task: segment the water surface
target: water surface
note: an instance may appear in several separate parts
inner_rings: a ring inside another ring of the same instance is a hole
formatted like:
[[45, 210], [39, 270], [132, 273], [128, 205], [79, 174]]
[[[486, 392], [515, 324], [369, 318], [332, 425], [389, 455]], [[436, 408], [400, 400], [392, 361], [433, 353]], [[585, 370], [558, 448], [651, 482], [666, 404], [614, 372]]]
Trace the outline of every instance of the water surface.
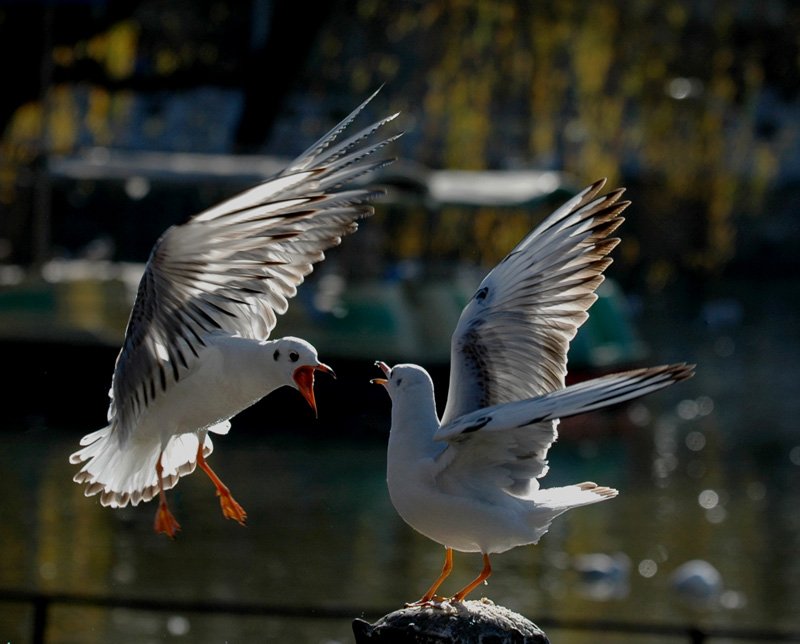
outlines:
[[[796, 299], [784, 290], [779, 300], [760, 292], [741, 299], [735, 320], [710, 321], [707, 307], [669, 311], [645, 301], [642, 332], [662, 341], [653, 346], [652, 363], [689, 358], [701, 364], [696, 378], [624, 409], [563, 424], [562, 438], [551, 452], [551, 468], [545, 486], [592, 480], [621, 489], [618, 499], [573, 511], [557, 519], [538, 546], [520, 548], [492, 558], [494, 573], [482, 594], [531, 618], [587, 619], [592, 617], [633, 622], [800, 629], [800, 440], [796, 431], [798, 339], [790, 330]], [[392, 509], [385, 486], [386, 423], [355, 436], [325, 425], [325, 413], [315, 424], [299, 397], [280, 399], [280, 405], [296, 404], [299, 421], [291, 431], [249, 427], [215, 439], [216, 449], [209, 461], [250, 515], [247, 528], [223, 519], [210, 482], [200, 471], [182, 480], [169, 497], [183, 530], [175, 542], [152, 532], [154, 503], [114, 511], [84, 497], [67, 460], [85, 429], [22, 422], [4, 429], [0, 465], [4, 477], [0, 534], [0, 587], [108, 597], [260, 603], [274, 607], [351, 610], [372, 618], [420, 596], [440, 571], [444, 550], [407, 527]], [[238, 617], [63, 606], [50, 611], [48, 642], [295, 642], [352, 641], [350, 618]], [[677, 566], [694, 559], [707, 560], [720, 571], [725, 587], [707, 603], [682, 598], [669, 579]], [[631, 569], [618, 583], [586, 585], [574, 567], [586, 553], [625, 554]], [[0, 611], [0, 638], [23, 643], [30, 634], [31, 607], [5, 604]], [[453, 593], [480, 571], [480, 557], [456, 552], [455, 571], [442, 590]], [[586, 633], [553, 630], [554, 642], [585, 641]], [[603, 642], [631, 641], [630, 637], [590, 635]], [[260, 403], [258, 418], [269, 419], [271, 401]], [[715, 301], [723, 310], [732, 305], [723, 292]], [[637, 637], [637, 642], [669, 640]]]

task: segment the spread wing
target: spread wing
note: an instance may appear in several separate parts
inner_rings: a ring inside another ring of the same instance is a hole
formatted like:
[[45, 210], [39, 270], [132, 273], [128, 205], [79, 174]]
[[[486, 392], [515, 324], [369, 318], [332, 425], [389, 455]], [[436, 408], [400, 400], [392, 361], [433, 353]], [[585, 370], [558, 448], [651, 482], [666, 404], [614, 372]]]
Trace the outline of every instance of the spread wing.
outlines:
[[502, 491], [519, 496], [528, 496], [539, 488], [535, 480], [547, 473], [547, 451], [556, 438], [556, 420], [632, 400], [693, 376], [694, 366], [681, 363], [617, 373], [558, 389], [534, 398], [502, 404], [472, 412], [440, 427], [433, 440], [449, 443], [439, 457], [437, 480], [452, 478], [461, 482], [479, 479], [491, 484], [496, 493]]
[[342, 188], [357, 178], [392, 162], [377, 153], [400, 134], [371, 142], [371, 136], [383, 125], [395, 118], [396, 114], [371, 125], [336, 144], [337, 139], [372, 97], [276, 176], [197, 215], [185, 223], [168, 229], [154, 247], [145, 269], [113, 376], [109, 422], [116, 417], [122, 434], [154, 398], [183, 376], [197, 358], [207, 334], [219, 332], [262, 340], [267, 338], [276, 323], [276, 315], [284, 313], [298, 286], [313, 269], [313, 264], [324, 259], [324, 250], [339, 244], [343, 236], [356, 230], [358, 220], [374, 212], [366, 203], [383, 191], [359, 187]]
[[451, 345], [451, 374], [448, 398], [442, 421], [445, 425], [466, 414], [487, 407], [537, 396], [564, 386], [569, 343], [588, 316], [587, 310], [596, 299], [595, 290], [603, 280], [603, 271], [612, 261], [607, 256], [620, 240], [608, 237], [624, 219], [619, 215], [630, 202], [617, 202], [622, 193], [621, 189], [596, 199], [606, 180], [601, 180], [576, 195], [548, 217], [518, 244], [516, 248], [489, 273], [461, 314]]
[[475, 432], [486, 433], [513, 431], [548, 421], [566, 418], [628, 401], [646, 395], [693, 376], [694, 365], [677, 364], [645, 368], [611, 374], [571, 385], [534, 398], [499, 405], [479, 410], [463, 416], [451, 423], [441, 426], [434, 436], [435, 441], [452, 441], [462, 439]]

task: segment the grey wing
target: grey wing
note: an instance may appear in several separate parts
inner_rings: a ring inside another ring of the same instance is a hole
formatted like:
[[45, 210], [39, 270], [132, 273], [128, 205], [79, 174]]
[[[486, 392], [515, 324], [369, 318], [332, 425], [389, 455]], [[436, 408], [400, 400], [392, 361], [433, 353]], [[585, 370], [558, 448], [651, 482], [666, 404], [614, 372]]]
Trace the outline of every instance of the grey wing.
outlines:
[[607, 256], [620, 240], [608, 237], [623, 220], [619, 215], [630, 202], [618, 202], [622, 189], [595, 198], [606, 181], [602, 179], [575, 196], [548, 217], [517, 245], [515, 249], [489, 273], [461, 314], [451, 345], [451, 372], [448, 398], [442, 421], [446, 424], [477, 409], [540, 395], [564, 386], [569, 343], [588, 316], [587, 310], [596, 299], [595, 290], [603, 280], [603, 271], [612, 261]]
[[180, 378], [198, 356], [206, 335], [219, 332], [262, 340], [267, 338], [276, 323], [276, 315], [284, 313], [298, 286], [324, 256], [324, 251], [339, 244], [343, 236], [356, 230], [358, 220], [374, 212], [366, 203], [382, 191], [363, 187], [342, 188], [359, 176], [376, 170], [393, 161], [376, 154], [400, 134], [369, 143], [370, 135], [397, 116], [393, 115], [373, 124], [334, 146], [334, 142], [372, 97], [276, 176], [197, 215], [181, 225], [170, 228], [155, 245], [141, 281], [112, 382], [109, 421], [117, 420], [121, 433], [159, 395]]
[[518, 496], [526, 496], [538, 488], [538, 480], [548, 472], [547, 453], [557, 436], [555, 421], [545, 421], [522, 428], [508, 428], [503, 431], [476, 431], [459, 433], [450, 437], [446, 449], [439, 455], [434, 473], [439, 486], [446, 492], [451, 485], [454, 495], [460, 489], [471, 488], [474, 494], [490, 502], [495, 495], [512, 494]]
[[522, 429], [547, 421], [570, 417], [632, 400], [664, 388], [693, 376], [695, 366], [682, 363], [676, 363], [615, 373], [584, 381], [531, 398], [498, 405], [474, 411], [440, 427], [434, 435], [434, 441], [453, 441], [476, 433], [485, 434]]
[[462, 480], [473, 477], [492, 482], [495, 488], [519, 496], [527, 496], [538, 487], [533, 479], [542, 477], [547, 471], [547, 451], [556, 438], [556, 424], [557, 420], [635, 399], [691, 377], [695, 366], [681, 363], [612, 374], [558, 389], [537, 397], [498, 405], [474, 411], [440, 427], [434, 435], [434, 440], [450, 443], [439, 458], [441, 463], [438, 475], [445, 478], [452, 477]]

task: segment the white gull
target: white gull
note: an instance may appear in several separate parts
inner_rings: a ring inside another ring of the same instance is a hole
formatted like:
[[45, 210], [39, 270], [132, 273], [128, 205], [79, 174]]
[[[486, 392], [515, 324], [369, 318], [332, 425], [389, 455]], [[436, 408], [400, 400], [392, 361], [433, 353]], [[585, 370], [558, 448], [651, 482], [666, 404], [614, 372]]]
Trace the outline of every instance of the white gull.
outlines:
[[373, 380], [386, 387], [393, 403], [388, 452], [387, 481], [392, 502], [403, 519], [416, 530], [447, 548], [443, 572], [418, 603], [440, 600], [435, 591], [452, 570], [452, 550], [483, 553], [484, 567], [479, 576], [450, 599], [460, 602], [491, 574], [489, 555], [539, 541], [555, 517], [572, 508], [614, 498], [618, 491], [589, 482], [549, 489], [540, 488], [539, 481], [548, 471], [547, 452], [557, 438], [557, 420], [640, 397], [693, 375], [693, 365], [678, 364], [621, 372], [565, 387], [568, 347], [579, 326], [584, 322], [610, 260], [607, 256], [620, 240], [608, 237], [623, 220], [619, 215], [630, 203], [618, 201], [623, 189], [597, 197], [606, 180], [600, 180], [568, 201], [542, 222], [484, 279], [461, 315], [452, 339], [450, 384], [446, 408], [440, 422], [437, 413], [431, 376], [418, 365], [402, 364], [391, 368], [378, 361], [385, 377]]
[[367, 127], [340, 142], [336, 140], [368, 103], [372, 96], [277, 175], [167, 230], [154, 246], [143, 275], [112, 378], [107, 426], [82, 438], [82, 448], [69, 457], [72, 464], [84, 464], [73, 480], [86, 486], [86, 496], [100, 494], [100, 504], [117, 508], [160, 497], [154, 529], [173, 537], [180, 527], [168, 508], [164, 492], [200, 465], [215, 485], [225, 517], [244, 523], [247, 515], [205, 461], [214, 447], [208, 433], [225, 434], [231, 429], [229, 419], [280, 386], [296, 387], [316, 412], [313, 388], [315, 371], [333, 372], [318, 360], [316, 349], [300, 338], [268, 339], [278, 316], [287, 310], [288, 300], [328, 249], [339, 244], [343, 236], [357, 230], [357, 221], [374, 213], [366, 202], [381, 194], [380, 190], [347, 185], [393, 161], [377, 153], [400, 134], [370, 142], [376, 130], [396, 117], [396, 113]]

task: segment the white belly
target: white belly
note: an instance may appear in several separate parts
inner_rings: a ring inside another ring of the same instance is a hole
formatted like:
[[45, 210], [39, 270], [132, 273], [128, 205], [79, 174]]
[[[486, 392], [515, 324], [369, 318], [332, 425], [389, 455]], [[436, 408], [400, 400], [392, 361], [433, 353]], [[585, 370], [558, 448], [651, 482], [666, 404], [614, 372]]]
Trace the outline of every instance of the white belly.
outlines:
[[532, 503], [502, 493], [502, 503], [483, 501], [467, 493], [463, 495], [445, 493], [423, 473], [410, 471], [408, 467], [398, 464], [396, 472], [390, 470], [388, 478], [390, 496], [394, 506], [403, 519], [416, 530], [427, 537], [447, 547], [464, 552], [500, 553], [520, 545], [534, 543], [542, 535], [528, 525], [528, 513], [535, 510]]
[[251, 371], [246, 360], [237, 360], [235, 353], [210, 344], [200, 355], [202, 359], [193, 370], [183, 375], [181, 379], [153, 401], [141, 418], [132, 434], [133, 441], [159, 441], [164, 445], [173, 435], [201, 431], [229, 419], [256, 402], [270, 391]]

